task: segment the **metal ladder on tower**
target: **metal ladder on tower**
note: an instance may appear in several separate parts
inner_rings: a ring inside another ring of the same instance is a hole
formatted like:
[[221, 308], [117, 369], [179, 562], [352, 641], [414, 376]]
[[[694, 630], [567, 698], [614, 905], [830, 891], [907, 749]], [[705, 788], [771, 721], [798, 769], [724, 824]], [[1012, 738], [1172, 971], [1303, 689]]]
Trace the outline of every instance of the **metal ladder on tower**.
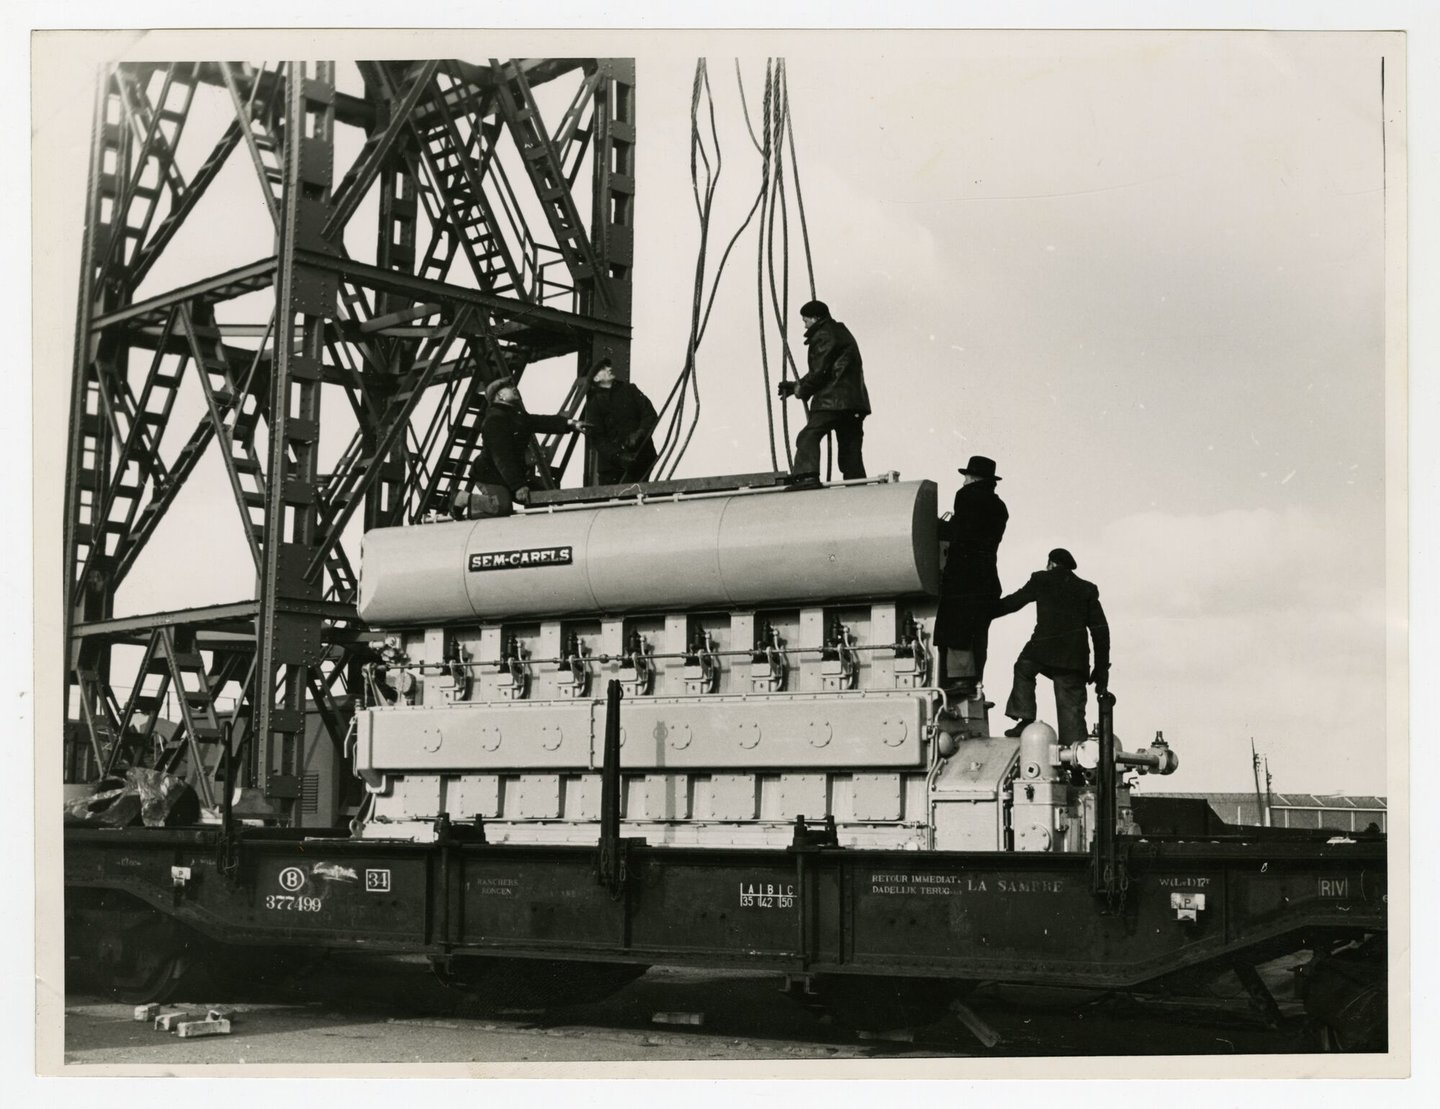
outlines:
[[98, 769], [108, 767], [116, 757], [126, 739], [121, 724], [122, 712], [108, 684], [103, 681], [97, 668], [96, 649], [92, 644], [81, 647], [80, 659], [75, 670], [77, 680], [82, 720], [92, 740], [92, 748]]
[[[143, 160], [128, 183], [120, 202], [124, 220], [119, 229], [123, 241], [116, 244], [125, 265], [133, 263], [145, 241], [156, 213], [159, 198], [167, 185], [171, 192], [173, 209], [176, 198], [184, 195], [187, 186], [176, 163], [175, 150], [188, 117], [199, 81], [197, 63], [179, 63], [166, 66], [157, 99], [158, 107], [152, 106], [134, 71], [122, 66], [115, 70], [115, 80], [124, 103], [126, 118], [137, 133]], [[147, 172], [152, 165], [156, 168], [151, 181]]]
[[[208, 405], [226, 452], [227, 472], [246, 527], [247, 540], [258, 567], [266, 535], [267, 485], [255, 439], [263, 409], [255, 388], [246, 388], [235, 381], [223, 345], [223, 336], [210, 305], [200, 304], [181, 316]], [[356, 576], [343, 549], [338, 546], [327, 552], [326, 565], [336, 594], [347, 600], [354, 597]]]
[[[168, 476], [159, 454], [159, 438], [170, 416], [184, 369], [183, 357], [177, 366], [166, 366], [165, 341], [174, 327], [175, 314], [168, 318], [138, 398], [133, 397], [118, 362], [103, 353], [97, 358], [97, 377], [93, 388], [99, 405], [110, 410], [115, 425], [126, 429], [112, 469], [116, 479], [106, 484], [104, 498], [92, 498], [82, 509], [88, 508], [88, 531], [79, 538], [87, 546], [76, 581], [80, 588], [99, 557], [110, 557], [117, 561], [144, 514], [139, 506], [148, 488], [151, 494], [149, 505], [154, 503], [156, 493]], [[91, 430], [84, 426], [81, 431], [88, 436]]]
[[[214, 804], [213, 782], [224, 755], [222, 730], [214, 710], [213, 693], [216, 688], [196, 643], [194, 630], [167, 626], [152, 631], [136, 677], [139, 683], [132, 691], [114, 729], [116, 738], [102, 762], [102, 777], [118, 773], [122, 768], [147, 765], [165, 773], [175, 773], [188, 754], [189, 760], [188, 780], [206, 807]], [[180, 719], [170, 737], [157, 740], [159, 722], [173, 689]], [[152, 758], [145, 758], [145, 748], [150, 747]]]
[[261, 560], [261, 548], [265, 534], [266, 488], [261, 461], [254, 441], [262, 407], [253, 390], [241, 388], [233, 378], [221, 331], [215, 319], [212, 305], [201, 303], [182, 311], [182, 328], [186, 334], [208, 408], [224, 449], [227, 475], [246, 526], [247, 540], [257, 567]]
[[[502, 126], [498, 120], [487, 121], [485, 92], [462, 76], [452, 63], [443, 63], [437, 78], [437, 93], [448, 109], [434, 112], [426, 125], [411, 124], [416, 144], [408, 153], [418, 196], [435, 231], [417, 272], [424, 279], [445, 280], [457, 247], [464, 253], [481, 290], [497, 293], [519, 293], [522, 279], [484, 189], [488, 173], [500, 170], [494, 158], [495, 143]], [[468, 121], [469, 135], [462, 134], [456, 120], [461, 113]]]
[[609, 301], [608, 275], [599, 272], [593, 248], [573, 198], [559, 154], [545, 128], [523, 67], [516, 59], [504, 63], [491, 58], [492, 71], [496, 74], [496, 90], [504, 116], [544, 211], [558, 248], [576, 282], [592, 282], [601, 300]]
[[[542, 478], [542, 487], [546, 489], [558, 489], [560, 480], [580, 439], [581, 432], [552, 432], [536, 437], [530, 448], [530, 456]], [[557, 413], [568, 418], [576, 418], [581, 414], [588, 392], [589, 376], [576, 375]], [[557, 464], [556, 455], [561, 458]]]
[[[228, 91], [262, 187], [262, 192], [273, 223], [278, 228], [284, 176], [283, 153], [283, 133], [281, 121], [273, 111], [274, 102], [259, 97], [267, 72], [263, 67], [257, 71], [244, 62], [232, 68], [232, 63], [220, 63], [220, 71]], [[278, 78], [286, 64], [281, 62], [271, 83], [272, 91], [283, 87]], [[241, 78], [251, 81], [249, 98], [242, 98], [239, 82]]]
[[454, 414], [449, 424], [444, 442], [435, 456], [436, 462], [415, 505], [411, 521], [420, 519], [430, 512], [447, 512], [453, 495], [466, 486], [469, 472], [480, 446], [480, 432], [486, 410], [485, 389], [491, 382], [507, 376], [518, 382], [525, 368], [524, 350], [501, 347], [490, 323], [482, 321], [484, 326], [471, 335], [471, 343], [480, 346], [470, 354], [478, 361], [474, 371], [462, 383], [456, 382], [457, 405], [454, 394], [441, 402], [454, 406]]
[[182, 751], [190, 758], [188, 780], [207, 808], [215, 804], [214, 779], [224, 759], [224, 733], [216, 716], [209, 673], [197, 645], [193, 628], [167, 627], [158, 630], [160, 651], [175, 691], [184, 729], [184, 739], [172, 738], [167, 745], [166, 766], [171, 769], [179, 762]]

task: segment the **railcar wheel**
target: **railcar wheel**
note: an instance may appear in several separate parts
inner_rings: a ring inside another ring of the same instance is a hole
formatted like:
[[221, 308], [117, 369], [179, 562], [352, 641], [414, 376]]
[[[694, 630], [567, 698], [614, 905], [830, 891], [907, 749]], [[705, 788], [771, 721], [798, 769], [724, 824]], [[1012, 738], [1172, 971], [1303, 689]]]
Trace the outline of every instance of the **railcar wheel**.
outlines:
[[1332, 952], [1318, 954], [1312, 964], [1306, 967], [1298, 982], [1316, 1047], [1326, 1052], [1384, 1052], [1388, 1046], [1388, 1017], [1387, 948], [1385, 935], [1375, 935]]
[[1321, 1052], [1328, 1053], [1347, 1053], [1354, 1050], [1347, 1041], [1343, 1032], [1330, 1025], [1324, 1024], [1316, 1024], [1313, 1030], [1316, 1045]]
[[272, 997], [309, 972], [324, 956], [323, 950], [314, 948], [266, 945], [248, 946], [215, 943], [210, 945], [205, 958], [214, 986], [228, 999], [265, 998]]
[[967, 984], [941, 979], [905, 978], [885, 978], [856, 975], [822, 975], [815, 978], [814, 993], [820, 1006], [837, 1024], [854, 1029], [872, 1031], [923, 1027], [934, 1023], [946, 1015], [952, 1002], [959, 998]]
[[86, 985], [123, 1003], [134, 1004], [169, 1001], [183, 989], [198, 985], [204, 959], [199, 957], [199, 940], [190, 930], [151, 908], [136, 906], [82, 909], [68, 914], [66, 931], [67, 985]]
[[444, 985], [468, 995], [477, 1003], [487, 1008], [543, 1008], [599, 1001], [611, 995], [641, 976], [649, 969], [647, 965], [474, 956], [453, 956], [448, 959], [432, 959], [432, 969]]

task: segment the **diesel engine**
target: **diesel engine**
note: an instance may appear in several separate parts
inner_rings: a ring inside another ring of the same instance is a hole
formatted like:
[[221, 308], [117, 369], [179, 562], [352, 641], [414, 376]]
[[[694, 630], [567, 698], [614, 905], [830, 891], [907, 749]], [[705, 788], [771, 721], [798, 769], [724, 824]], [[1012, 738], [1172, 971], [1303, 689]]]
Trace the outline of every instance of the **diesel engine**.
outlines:
[[[956, 699], [935, 684], [931, 637], [942, 553], [937, 536], [935, 483], [889, 478], [803, 490], [772, 485], [550, 505], [507, 517], [371, 530], [363, 539], [359, 612], [369, 626], [385, 630], [378, 661], [367, 666], [367, 705], [356, 712], [353, 757], [370, 796], [356, 827], [365, 838], [428, 840], [441, 818], [482, 823], [488, 842], [592, 844], [599, 819], [606, 685], [616, 679], [625, 691], [620, 738], [621, 810], [625, 833], [653, 844], [750, 847], [787, 845], [799, 820], [833, 823], [840, 845], [891, 849], [1085, 851], [1094, 830], [1094, 741], [1062, 749], [1048, 725], [1035, 723], [1018, 739], [991, 736], [984, 699]], [[1117, 752], [1117, 762], [1140, 772], [1172, 772], [1175, 756], [1162, 742], [1140, 753]], [[1117, 830], [1135, 832], [1124, 787], [1117, 798]]]

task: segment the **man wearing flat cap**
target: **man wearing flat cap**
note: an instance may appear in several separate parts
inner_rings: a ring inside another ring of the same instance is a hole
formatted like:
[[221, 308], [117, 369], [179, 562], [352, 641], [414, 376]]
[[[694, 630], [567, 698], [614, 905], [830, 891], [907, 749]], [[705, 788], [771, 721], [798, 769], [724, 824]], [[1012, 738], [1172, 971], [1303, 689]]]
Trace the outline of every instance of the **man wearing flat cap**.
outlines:
[[866, 477], [862, 453], [864, 420], [871, 412], [860, 350], [848, 327], [832, 318], [827, 304], [814, 299], [801, 306], [800, 313], [805, 330], [808, 372], [798, 380], [781, 380], [776, 389], [781, 398], [795, 397], [809, 402], [807, 422], [797, 436], [792, 471], [797, 485], [819, 484], [821, 445], [833, 431], [836, 441], [836, 461], [845, 481]]
[[[1077, 562], [1067, 549], [1057, 548], [1049, 552], [1046, 569], [1032, 574], [1025, 586], [997, 602], [996, 617], [1017, 611], [1034, 601], [1037, 608], [1035, 631], [1015, 662], [1013, 684], [1005, 714], [1017, 723], [1004, 734], [1015, 737], [1036, 718], [1036, 681], [1038, 674], [1051, 678], [1055, 692], [1059, 743], [1066, 745], [1082, 742], [1086, 736], [1087, 677], [1101, 695], [1107, 690], [1110, 661], [1110, 639], [1107, 621], [1099, 600], [1097, 586], [1076, 576]], [[1094, 639], [1094, 669], [1090, 668], [1089, 639]]]
[[1008, 523], [1008, 509], [996, 492], [996, 462], [985, 456], [972, 456], [966, 466], [958, 469], [964, 480], [955, 497], [952, 516], [940, 522], [939, 537], [949, 543], [935, 625], [935, 640], [939, 653], [938, 684], [968, 698], [979, 694], [987, 656], [989, 627], [994, 609], [1002, 594], [997, 568], [998, 548]]
[[537, 415], [526, 412], [519, 391], [512, 379], [506, 377], [490, 382], [485, 389], [487, 408], [481, 426], [482, 450], [471, 471], [470, 478], [480, 496], [461, 494], [455, 507], [456, 515], [463, 515], [460, 499], [468, 500], [468, 515], [508, 515], [513, 509], [513, 503], [528, 504], [530, 492], [531, 468], [526, 455], [527, 448], [536, 433], [554, 433], [580, 429], [580, 421], [560, 415]]
[[632, 382], [617, 378], [611, 359], [605, 358], [592, 370], [583, 423], [590, 443], [596, 452], [596, 479], [602, 485], [647, 481], [658, 458], [651, 436], [658, 422], [657, 413], [648, 397]]

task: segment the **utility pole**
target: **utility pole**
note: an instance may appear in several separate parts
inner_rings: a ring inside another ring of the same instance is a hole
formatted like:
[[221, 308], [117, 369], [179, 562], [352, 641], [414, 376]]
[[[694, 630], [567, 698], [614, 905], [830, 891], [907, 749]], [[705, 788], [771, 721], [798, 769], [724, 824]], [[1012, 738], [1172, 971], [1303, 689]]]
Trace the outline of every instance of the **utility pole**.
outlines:
[[1269, 827], [1271, 823], [1271, 812], [1268, 800], [1268, 787], [1269, 783], [1268, 766], [1266, 770], [1266, 788], [1262, 791], [1260, 776], [1261, 772], [1261, 758], [1256, 749], [1253, 736], [1250, 741], [1252, 752], [1252, 772], [1254, 777], [1255, 793], [1259, 818], [1262, 826]]

